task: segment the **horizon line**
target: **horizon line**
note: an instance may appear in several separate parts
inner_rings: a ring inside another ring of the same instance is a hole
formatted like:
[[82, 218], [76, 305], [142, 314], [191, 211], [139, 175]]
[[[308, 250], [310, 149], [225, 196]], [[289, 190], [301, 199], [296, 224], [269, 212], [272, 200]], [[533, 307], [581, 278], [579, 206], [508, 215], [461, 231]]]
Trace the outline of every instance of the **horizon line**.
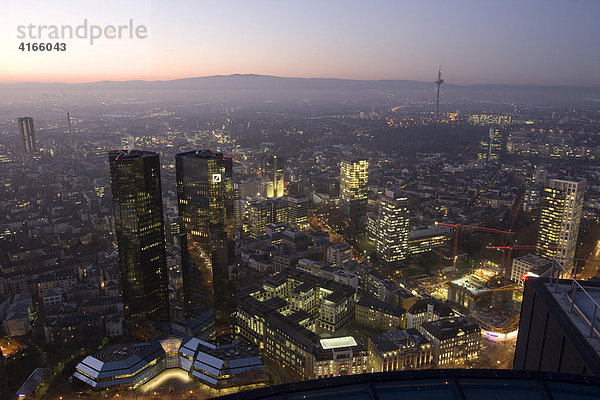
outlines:
[[[0, 82], [0, 85], [29, 85], [33, 84], [46, 85], [65, 85], [70, 86], [79, 85], [109, 83], [131, 83], [135, 82], [144, 83], [164, 83], [190, 79], [217, 78], [221, 77], [223, 78], [239, 76], [244, 77], [254, 76], [258, 77], [288, 79], [311, 80], [332, 80], [362, 82], [379, 82], [390, 81], [419, 83], [435, 85], [434, 80], [430, 82], [411, 79], [390, 78], [370, 79], [340, 78], [342, 77], [314, 77], [284, 76], [254, 73], [233, 73], [229, 74], [222, 74], [182, 77], [176, 78], [148, 80], [144, 79], [117, 79], [113, 80], [109, 79], [75, 82], [47, 81], [30, 81], [8, 82]], [[596, 86], [589, 86], [558, 84], [546, 84], [490, 83], [458, 84], [445, 81], [445, 86], [459, 86], [463, 87], [488, 86], [536, 87], [576, 88], [600, 89], [600, 85]]]

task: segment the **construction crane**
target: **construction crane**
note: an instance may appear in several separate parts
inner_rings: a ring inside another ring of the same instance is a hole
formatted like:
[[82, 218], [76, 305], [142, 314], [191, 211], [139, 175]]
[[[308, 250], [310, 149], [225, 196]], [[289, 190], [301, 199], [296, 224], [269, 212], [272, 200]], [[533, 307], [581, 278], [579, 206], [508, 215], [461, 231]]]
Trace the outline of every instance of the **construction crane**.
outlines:
[[[500, 230], [492, 228], [477, 226], [457, 224], [450, 224], [438, 222], [435, 222], [435, 225], [445, 226], [450, 227], [454, 229], [453, 234], [453, 274], [456, 270], [456, 267], [458, 251], [458, 234], [461, 229], [466, 230], [470, 230], [489, 233], [504, 235], [515, 235], [515, 232], [505, 231]], [[440, 269], [440, 275], [442, 275], [442, 271]]]
[[[501, 264], [504, 270], [504, 276], [505, 280], [510, 280], [511, 261], [512, 261], [511, 255], [513, 250], [530, 249], [540, 249], [545, 247], [533, 245], [513, 245], [509, 246], [505, 245], [506, 246], [486, 246], [487, 249], [494, 249], [503, 251], [502, 259]], [[554, 249], [558, 249], [561, 247], [554, 246], [550, 246], [546, 248]]]

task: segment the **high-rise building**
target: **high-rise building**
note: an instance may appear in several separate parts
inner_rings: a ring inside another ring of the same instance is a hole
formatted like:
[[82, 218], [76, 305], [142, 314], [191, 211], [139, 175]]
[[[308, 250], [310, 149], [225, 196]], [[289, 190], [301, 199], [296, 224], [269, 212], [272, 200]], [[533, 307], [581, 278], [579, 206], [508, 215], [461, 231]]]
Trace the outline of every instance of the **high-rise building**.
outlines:
[[266, 226], [272, 223], [280, 222], [287, 223], [289, 206], [288, 202], [283, 199], [268, 199], [266, 200], [251, 201], [247, 206], [246, 217], [246, 231], [249, 236], [253, 237], [257, 237], [265, 234], [265, 230]]
[[496, 161], [500, 158], [500, 154], [502, 149], [502, 137], [500, 131], [501, 130], [497, 128], [491, 127], [489, 129], [489, 142], [488, 161]]
[[147, 340], [158, 337], [170, 332], [170, 318], [168, 292], [168, 273], [166, 261], [162, 199], [161, 190], [159, 153], [136, 150], [115, 150], [109, 152], [109, 158], [116, 236], [118, 247], [122, 294], [125, 308], [124, 312], [130, 335], [138, 339]]
[[288, 196], [286, 199], [288, 206], [288, 222], [292, 227], [297, 228], [304, 228], [308, 226], [308, 219], [309, 201], [307, 197], [292, 197]]
[[480, 150], [478, 154], [478, 159], [481, 161], [490, 162], [499, 160], [502, 147], [502, 137], [499, 128], [490, 127], [488, 133], [488, 137], [480, 142]]
[[568, 177], [560, 179], [549, 179], [544, 189], [542, 203], [538, 239], [537, 238], [538, 254], [546, 258], [558, 257], [565, 258], [574, 258], [586, 186], [586, 180]]
[[530, 186], [526, 189], [523, 200], [523, 210], [530, 212], [539, 208], [543, 193], [545, 185], [547, 172], [543, 167], [538, 167], [531, 182]]
[[356, 223], [366, 213], [367, 199], [368, 172], [369, 164], [367, 159], [343, 159], [340, 163], [340, 200], [346, 211]]
[[34, 126], [33, 122], [33, 118], [29, 117], [24, 117], [18, 119], [19, 128], [21, 137], [22, 137], [24, 149], [26, 153], [31, 153], [36, 151], [36, 143]]
[[272, 155], [263, 160], [262, 167], [262, 182], [266, 198], [278, 198], [284, 196], [284, 160], [276, 155]]
[[380, 198], [377, 222], [377, 232], [376, 249], [378, 256], [383, 263], [391, 265], [396, 263], [406, 258], [408, 251], [409, 220], [408, 201], [407, 197], [391, 190], [387, 190]]
[[234, 225], [235, 219], [232, 174], [232, 160], [208, 149], [177, 154], [176, 159], [176, 174], [181, 236], [182, 270], [186, 318], [192, 318], [209, 313], [214, 315], [214, 338], [217, 343], [227, 341], [233, 332], [232, 322], [235, 305], [234, 280], [233, 275], [236, 264], [234, 241]]

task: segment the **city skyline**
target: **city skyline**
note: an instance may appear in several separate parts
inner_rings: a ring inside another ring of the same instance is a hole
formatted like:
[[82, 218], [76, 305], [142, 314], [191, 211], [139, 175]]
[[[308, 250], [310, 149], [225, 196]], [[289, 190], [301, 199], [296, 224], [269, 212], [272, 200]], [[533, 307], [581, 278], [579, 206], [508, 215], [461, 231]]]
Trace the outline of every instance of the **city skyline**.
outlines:
[[301, 2], [268, 0], [87, 0], [6, 0], [0, 18], [0, 387], [0, 399], [223, 399], [424, 397], [428, 398], [535, 397], [557, 399], [597, 395], [600, 385], [600, 37], [599, 0], [507, 0], [500, 2], [429, 0], [306, 0]]

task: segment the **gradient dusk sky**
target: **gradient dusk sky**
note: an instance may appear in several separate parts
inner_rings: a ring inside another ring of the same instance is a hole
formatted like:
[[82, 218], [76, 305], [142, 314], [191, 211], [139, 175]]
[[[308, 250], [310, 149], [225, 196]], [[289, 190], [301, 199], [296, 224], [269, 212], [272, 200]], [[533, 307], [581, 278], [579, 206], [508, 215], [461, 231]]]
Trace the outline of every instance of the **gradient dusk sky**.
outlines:
[[[600, 0], [509, 0], [495, 1], [473, 0], [312, 0], [290, 1], [283, 0], [209, 1], [175, 0], [2, 0], [8, 4], [0, 18], [0, 83], [32, 81], [55, 82], [78, 82], [133, 79], [160, 80], [221, 74], [248, 73], [302, 77], [332, 77], [358, 79], [402, 79], [432, 81], [438, 66], [442, 64], [447, 82], [458, 84], [496, 83], [509, 84], [600, 86]], [[17, 38], [17, 25], [80, 25], [86, 18], [91, 25], [125, 24], [130, 20], [148, 27], [148, 39], [100, 40], [91, 46], [85, 39], [68, 39], [66, 52], [28, 52], [17, 50], [20, 42], [36, 42]]]

